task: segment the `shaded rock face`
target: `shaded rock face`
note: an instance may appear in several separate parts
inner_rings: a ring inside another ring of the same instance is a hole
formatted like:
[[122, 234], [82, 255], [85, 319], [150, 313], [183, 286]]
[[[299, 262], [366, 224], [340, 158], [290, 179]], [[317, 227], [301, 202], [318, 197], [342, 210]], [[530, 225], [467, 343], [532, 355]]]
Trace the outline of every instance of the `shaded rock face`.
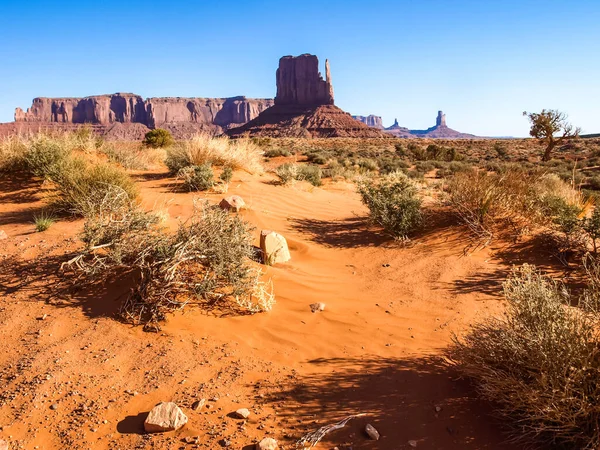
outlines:
[[438, 115], [436, 119], [436, 127], [445, 127], [446, 125], [446, 116], [442, 111], [438, 111]]
[[334, 105], [334, 100], [333, 87], [331, 81], [329, 62], [326, 60], [326, 78], [324, 81], [318, 69], [319, 62], [316, 55], [304, 54], [296, 57], [290, 56], [285, 56], [280, 59], [278, 68], [276, 74], [277, 94], [275, 100], [275, 105], [300, 105], [307, 106]]
[[256, 117], [264, 110], [273, 105], [273, 99], [248, 99], [244, 97], [222, 98], [150, 98], [146, 100], [136, 94], [118, 94], [95, 96], [80, 98], [36, 98], [30, 108], [24, 111], [20, 108], [15, 109], [15, 122], [75, 124], [86, 123], [105, 126], [118, 123], [138, 123], [150, 128], [163, 127], [188, 133], [205, 128], [214, 131], [242, 125]]
[[352, 116], [354, 119], [366, 124], [368, 126], [380, 129], [384, 129], [382, 121], [382, 117], [374, 115], [370, 115], [368, 116]]

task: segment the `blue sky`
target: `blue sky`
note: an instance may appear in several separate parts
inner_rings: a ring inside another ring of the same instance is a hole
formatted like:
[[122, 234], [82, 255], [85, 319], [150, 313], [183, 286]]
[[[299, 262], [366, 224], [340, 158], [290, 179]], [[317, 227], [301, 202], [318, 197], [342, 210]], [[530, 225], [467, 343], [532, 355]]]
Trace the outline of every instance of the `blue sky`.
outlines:
[[191, 2], [119, 1], [0, 1], [0, 122], [12, 121], [15, 106], [29, 107], [34, 96], [79, 96], [130, 91], [145, 96], [224, 97], [228, 96], [271, 97], [275, 95], [275, 71], [281, 55], [311, 53], [330, 60], [337, 105], [353, 114], [374, 114], [382, 116], [387, 127], [397, 118], [400, 124], [417, 130], [433, 126], [438, 108], [445, 111], [450, 128], [481, 135], [527, 135], [528, 125], [521, 112], [553, 108], [568, 113], [572, 122], [587, 132], [600, 132], [600, 0], [516, 0], [378, 1], [331, 0]]

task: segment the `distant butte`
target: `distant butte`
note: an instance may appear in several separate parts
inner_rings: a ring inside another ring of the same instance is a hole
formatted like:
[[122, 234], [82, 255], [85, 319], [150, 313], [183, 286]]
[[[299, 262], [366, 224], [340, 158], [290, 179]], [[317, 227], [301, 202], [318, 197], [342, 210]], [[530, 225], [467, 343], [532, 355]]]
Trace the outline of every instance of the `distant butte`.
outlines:
[[326, 60], [326, 76], [324, 80], [318, 70], [319, 62], [317, 56], [304, 54], [296, 57], [286, 56], [281, 58], [276, 74], [277, 92], [273, 106], [264, 111], [257, 117], [241, 127], [231, 129], [225, 132], [233, 137], [250, 136], [289, 137], [387, 137], [382, 131], [369, 127], [334, 105], [334, 97], [329, 62]]

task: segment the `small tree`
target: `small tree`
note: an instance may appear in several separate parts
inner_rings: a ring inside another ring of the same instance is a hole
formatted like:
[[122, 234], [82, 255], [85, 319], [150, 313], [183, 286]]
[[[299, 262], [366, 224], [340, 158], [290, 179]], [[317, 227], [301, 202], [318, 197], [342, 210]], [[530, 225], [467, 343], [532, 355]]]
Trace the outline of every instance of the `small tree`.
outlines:
[[157, 128], [158, 129], [151, 130], [146, 134], [144, 139], [143, 144], [149, 147], [156, 148], [168, 147], [174, 144], [174, 140], [171, 134], [168, 130]]
[[531, 123], [530, 135], [538, 140], [546, 146], [542, 159], [542, 161], [550, 161], [553, 149], [566, 139], [578, 136], [580, 132], [580, 128], [575, 128], [567, 120], [567, 115], [557, 110], [548, 110], [544, 109], [539, 113], [529, 113], [525, 111], [523, 115], [527, 117]]

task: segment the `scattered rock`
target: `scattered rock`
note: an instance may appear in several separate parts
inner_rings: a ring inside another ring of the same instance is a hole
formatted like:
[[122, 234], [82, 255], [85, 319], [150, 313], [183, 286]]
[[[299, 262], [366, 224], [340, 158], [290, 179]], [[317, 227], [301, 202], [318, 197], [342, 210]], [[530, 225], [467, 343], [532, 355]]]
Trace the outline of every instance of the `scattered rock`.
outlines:
[[56, 403], [55, 403], [51, 405], [50, 408], [52, 410], [57, 410], [59, 405]]
[[438, 412], [438, 413], [442, 411], [442, 407], [440, 406], [435, 406], [435, 411]]
[[408, 443], [410, 447], [415, 448], [417, 447], [417, 441], [415, 440], [409, 440]]
[[281, 235], [275, 232], [268, 230], [262, 230], [260, 237], [260, 245], [263, 255], [263, 262], [268, 265], [272, 265], [278, 263], [285, 263], [291, 259], [286, 239]]
[[[0, 439], [0, 450], [9, 450], [9, 443], [7, 441]], [[1, 230], [0, 233], [2, 232]]]
[[276, 440], [272, 438], [264, 438], [257, 444], [256, 445], [256, 450], [277, 450], [278, 448], [278, 444]]
[[370, 439], [375, 440], [379, 440], [380, 436], [379, 432], [370, 424], [367, 424], [365, 428], [365, 432], [369, 437]]
[[231, 441], [225, 438], [218, 441], [218, 443], [223, 447], [227, 447], [231, 446]]
[[4, 230], [0, 230], [0, 240], [3, 240], [8, 238], [8, 237], [5, 231]]
[[233, 196], [229, 196], [221, 200], [219, 204], [220, 207], [225, 210], [235, 210], [233, 211], [238, 212], [245, 207], [245, 203], [241, 196], [234, 195]]
[[174, 402], [162, 402], [155, 406], [150, 412], [144, 423], [145, 432], [164, 432], [177, 430], [186, 424], [188, 420], [187, 416], [183, 412]]
[[310, 305], [311, 312], [315, 313], [316, 312], [320, 311], [324, 311], [326, 305], [324, 304], [326, 303], [314, 303]]
[[192, 405], [192, 410], [196, 411], [200, 409], [205, 405], [207, 399], [203, 398], [199, 400], [194, 402]]
[[250, 411], [246, 408], [241, 408], [239, 409], [233, 413], [234, 417], [241, 419], [247, 419], [250, 415]]

